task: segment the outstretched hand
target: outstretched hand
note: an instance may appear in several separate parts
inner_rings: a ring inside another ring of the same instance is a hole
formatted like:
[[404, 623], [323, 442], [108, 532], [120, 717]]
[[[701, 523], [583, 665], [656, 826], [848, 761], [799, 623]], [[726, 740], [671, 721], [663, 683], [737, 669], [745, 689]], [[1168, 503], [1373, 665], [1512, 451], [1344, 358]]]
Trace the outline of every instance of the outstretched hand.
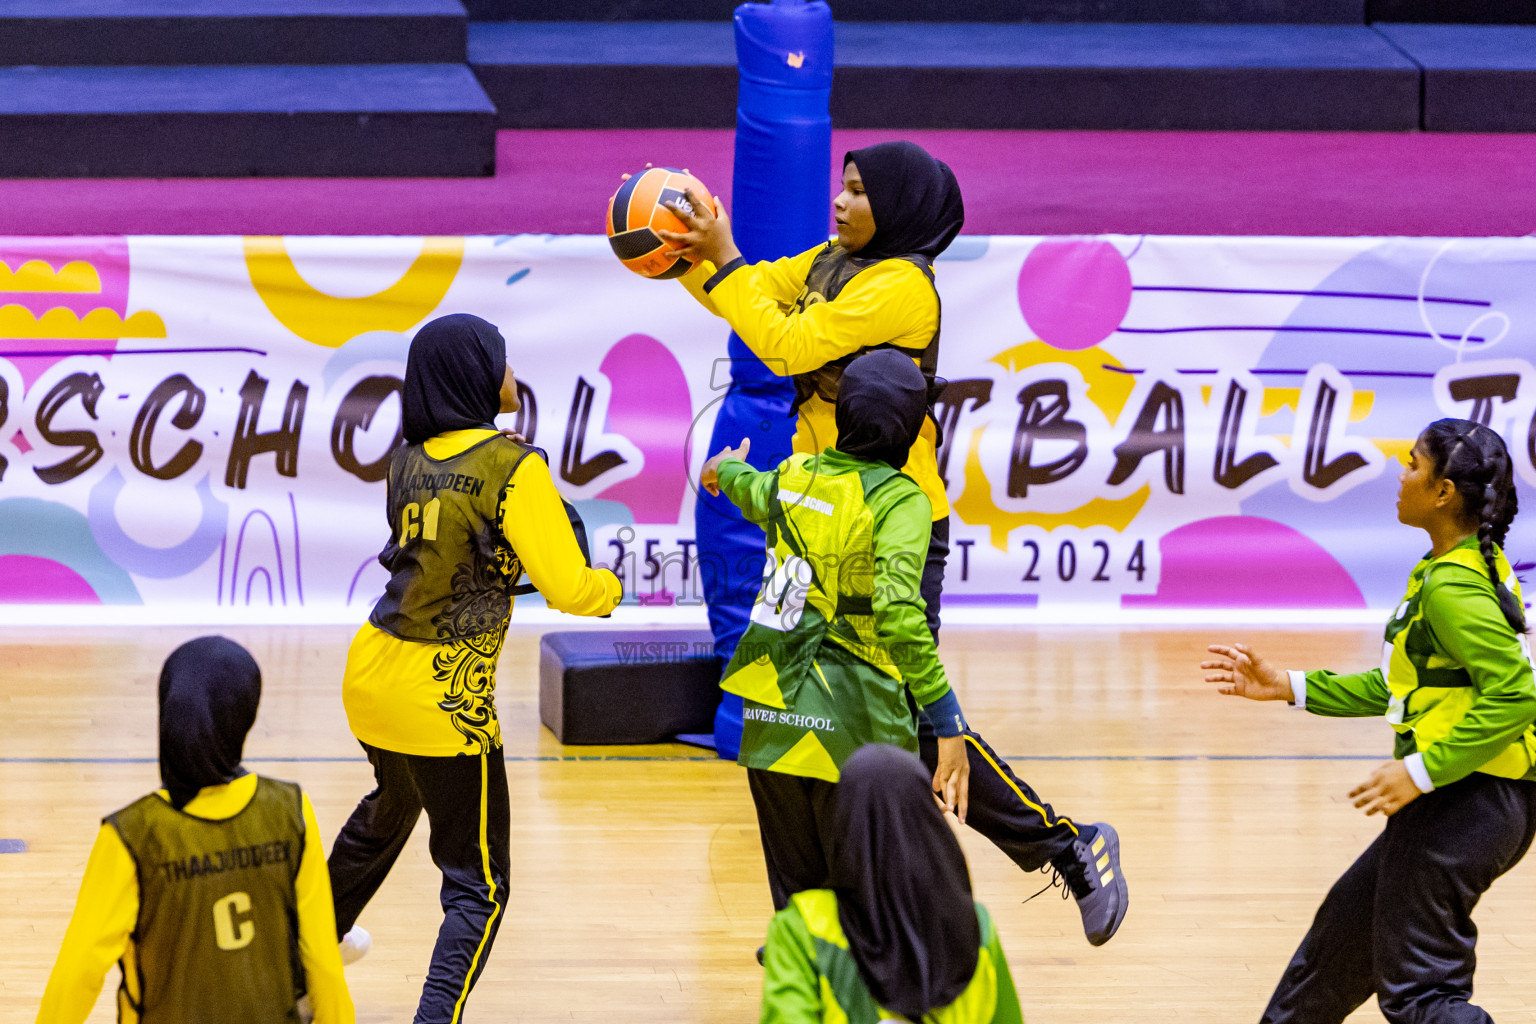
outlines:
[[690, 188], [685, 193], [685, 200], [668, 202], [666, 206], [688, 229], [683, 232], [674, 232], [661, 229], [656, 229], [657, 236], [674, 246], [678, 257], [696, 261], [707, 260], [718, 268], [740, 257], [741, 253], [734, 241], [730, 223], [723, 204], [717, 196], [713, 198], [713, 211], [708, 203]]
[[1201, 662], [1201, 668], [1209, 671], [1204, 681], [1217, 683], [1219, 693], [1244, 697], [1253, 700], [1294, 700], [1289, 674], [1272, 666], [1245, 644], [1237, 643], [1232, 645], [1211, 645], [1206, 649], [1220, 659]]
[[718, 468], [725, 460], [732, 459], [745, 461], [750, 448], [750, 439], [744, 436], [738, 448], [725, 448], [707, 461], [701, 470], [700, 485], [714, 497], [720, 494], [718, 480]]

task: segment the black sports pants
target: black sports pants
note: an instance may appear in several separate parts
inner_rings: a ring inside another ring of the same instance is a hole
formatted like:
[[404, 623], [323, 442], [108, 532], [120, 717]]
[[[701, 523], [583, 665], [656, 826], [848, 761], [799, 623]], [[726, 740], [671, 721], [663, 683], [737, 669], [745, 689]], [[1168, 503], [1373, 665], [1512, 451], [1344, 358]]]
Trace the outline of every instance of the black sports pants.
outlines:
[[429, 848], [434, 863], [442, 873], [441, 903], [444, 914], [415, 1019], [416, 1024], [457, 1024], [462, 1018], [464, 1003], [483, 969], [505, 912], [509, 867], [509, 797], [502, 747], [478, 756], [428, 757], [388, 751], [362, 744], [374, 769], [376, 788], [360, 802], [336, 838], [328, 862], [339, 937], [346, 934], [388, 874], [424, 809], [430, 826]]
[[[969, 802], [966, 824], [991, 841], [1023, 870], [1034, 871], [1067, 850], [1078, 832], [1069, 819], [1060, 816], [1011, 770], [978, 733], [968, 728], [966, 736], [970, 767]], [[936, 644], [940, 634], [940, 611], [945, 565], [949, 549], [949, 521], [946, 517], [934, 522], [921, 587], [928, 623]], [[919, 715], [918, 722], [920, 756], [930, 772], [936, 771], [938, 760], [936, 737], [927, 721]]]
[[1492, 1017], [1471, 1002], [1477, 929], [1470, 913], [1492, 882], [1522, 859], [1536, 832], [1536, 784], [1477, 774], [1418, 798], [1387, 819], [1384, 830], [1330, 890], [1264, 1012], [1263, 1024], [1335, 1024], [1375, 993], [1382, 1015], [1393, 1024], [1490, 1024]]
[[833, 833], [833, 814], [836, 784], [824, 780], [792, 775], [761, 769], [747, 768], [749, 786], [756, 808], [771, 894], [776, 911], [785, 909], [794, 893], [828, 886], [830, 882], [830, 843]]

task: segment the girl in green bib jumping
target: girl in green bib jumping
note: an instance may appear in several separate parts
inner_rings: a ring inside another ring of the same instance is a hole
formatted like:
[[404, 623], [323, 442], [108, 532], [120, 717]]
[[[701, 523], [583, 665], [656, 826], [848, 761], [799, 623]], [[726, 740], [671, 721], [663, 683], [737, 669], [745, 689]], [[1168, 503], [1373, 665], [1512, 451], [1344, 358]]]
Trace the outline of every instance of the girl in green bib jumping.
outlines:
[[724, 671], [721, 687], [744, 698], [744, 728], [738, 762], [747, 768], [775, 910], [783, 910], [796, 892], [826, 887], [829, 878], [836, 788], [843, 763], [866, 743], [887, 743], [918, 753], [916, 706], [932, 724], [939, 745], [934, 788], [963, 822], [967, 810], [969, 774], [963, 715], [925, 622], [920, 583], [931, 519], [928, 498], [901, 469], [925, 418], [927, 383], [911, 359], [893, 350], [878, 350], [853, 361], [844, 373], [836, 405], [838, 442], [818, 455], [794, 454], [772, 471], [756, 472], [744, 460], [748, 444], [716, 454], [702, 468], [702, 486], [726, 496], [768, 534], [766, 580], [746, 632]]
[[1340, 1022], [1373, 994], [1389, 1022], [1492, 1022], [1488, 1013], [1471, 1003], [1476, 933], [1471, 911], [1493, 882], [1521, 859], [1536, 833], [1536, 697], [1520, 586], [1500, 546], [1518, 508], [1511, 459], [1502, 439], [1486, 425], [1444, 418], [1431, 424], [1416, 441], [1400, 481], [1398, 519], [1428, 532], [1433, 547], [1410, 573], [1406, 595], [1386, 628], [1382, 667], [1359, 673], [1281, 671], [1243, 644], [1208, 648], [1218, 659], [1201, 664], [1223, 693], [1257, 700], [1283, 700], [1317, 714], [1336, 718], [1385, 714], [1396, 733], [1394, 757], [1349, 794], [1356, 807], [1389, 816], [1384, 831], [1333, 886], [1261, 1018], [1267, 1024]]

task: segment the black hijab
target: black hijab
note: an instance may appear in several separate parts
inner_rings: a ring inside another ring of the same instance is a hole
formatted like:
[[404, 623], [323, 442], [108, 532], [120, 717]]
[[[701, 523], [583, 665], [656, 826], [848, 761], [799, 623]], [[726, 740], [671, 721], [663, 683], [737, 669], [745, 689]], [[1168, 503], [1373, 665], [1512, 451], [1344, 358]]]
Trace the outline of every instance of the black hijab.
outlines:
[[897, 469], [903, 468], [922, 427], [927, 410], [928, 387], [925, 378], [909, 356], [893, 349], [880, 349], [865, 354], [852, 361], [842, 373], [835, 407], [835, 421], [838, 431], [836, 449], [846, 454], [868, 460], [884, 461]]
[[420, 327], [409, 348], [402, 398], [403, 434], [406, 444], [419, 444], [446, 431], [480, 427], [492, 428], [500, 407], [500, 391], [506, 367], [506, 344], [497, 327], [478, 317], [463, 313], [441, 316]]
[[222, 636], [207, 636], [184, 643], [166, 659], [159, 678], [159, 734], [161, 779], [173, 806], [180, 809], [204, 787], [225, 784], [247, 773], [241, 762], [244, 741], [256, 718], [261, 688], [260, 669], [244, 647]]
[[964, 225], [964, 209], [959, 186], [951, 169], [915, 143], [897, 140], [847, 152], [844, 165], [856, 163], [869, 199], [876, 230], [870, 241], [854, 255], [860, 259], [886, 259], [919, 254], [931, 261], [951, 243]]
[[832, 886], [837, 894], [839, 918], [861, 976], [877, 1003], [914, 1021], [958, 998], [970, 983], [978, 963], [981, 934], [966, 865], [960, 846], [932, 796], [930, 776], [917, 757], [891, 745], [873, 744], [859, 748], [843, 767], [835, 804], [836, 841], [832, 854]]

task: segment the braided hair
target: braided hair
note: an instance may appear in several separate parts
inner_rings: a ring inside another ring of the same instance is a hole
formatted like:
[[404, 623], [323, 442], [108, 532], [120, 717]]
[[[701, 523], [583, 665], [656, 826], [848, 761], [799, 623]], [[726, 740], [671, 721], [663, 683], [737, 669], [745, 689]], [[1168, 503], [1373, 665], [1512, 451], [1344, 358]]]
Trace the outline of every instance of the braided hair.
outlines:
[[1431, 423], [1418, 439], [1420, 447], [1430, 459], [1436, 476], [1451, 481], [1462, 497], [1465, 511], [1478, 522], [1477, 537], [1501, 610], [1511, 627], [1519, 634], [1527, 630], [1523, 606], [1501, 579], [1497, 570], [1497, 548], [1502, 545], [1518, 508], [1512, 461], [1502, 438], [1489, 427], [1464, 419], [1444, 418]]

